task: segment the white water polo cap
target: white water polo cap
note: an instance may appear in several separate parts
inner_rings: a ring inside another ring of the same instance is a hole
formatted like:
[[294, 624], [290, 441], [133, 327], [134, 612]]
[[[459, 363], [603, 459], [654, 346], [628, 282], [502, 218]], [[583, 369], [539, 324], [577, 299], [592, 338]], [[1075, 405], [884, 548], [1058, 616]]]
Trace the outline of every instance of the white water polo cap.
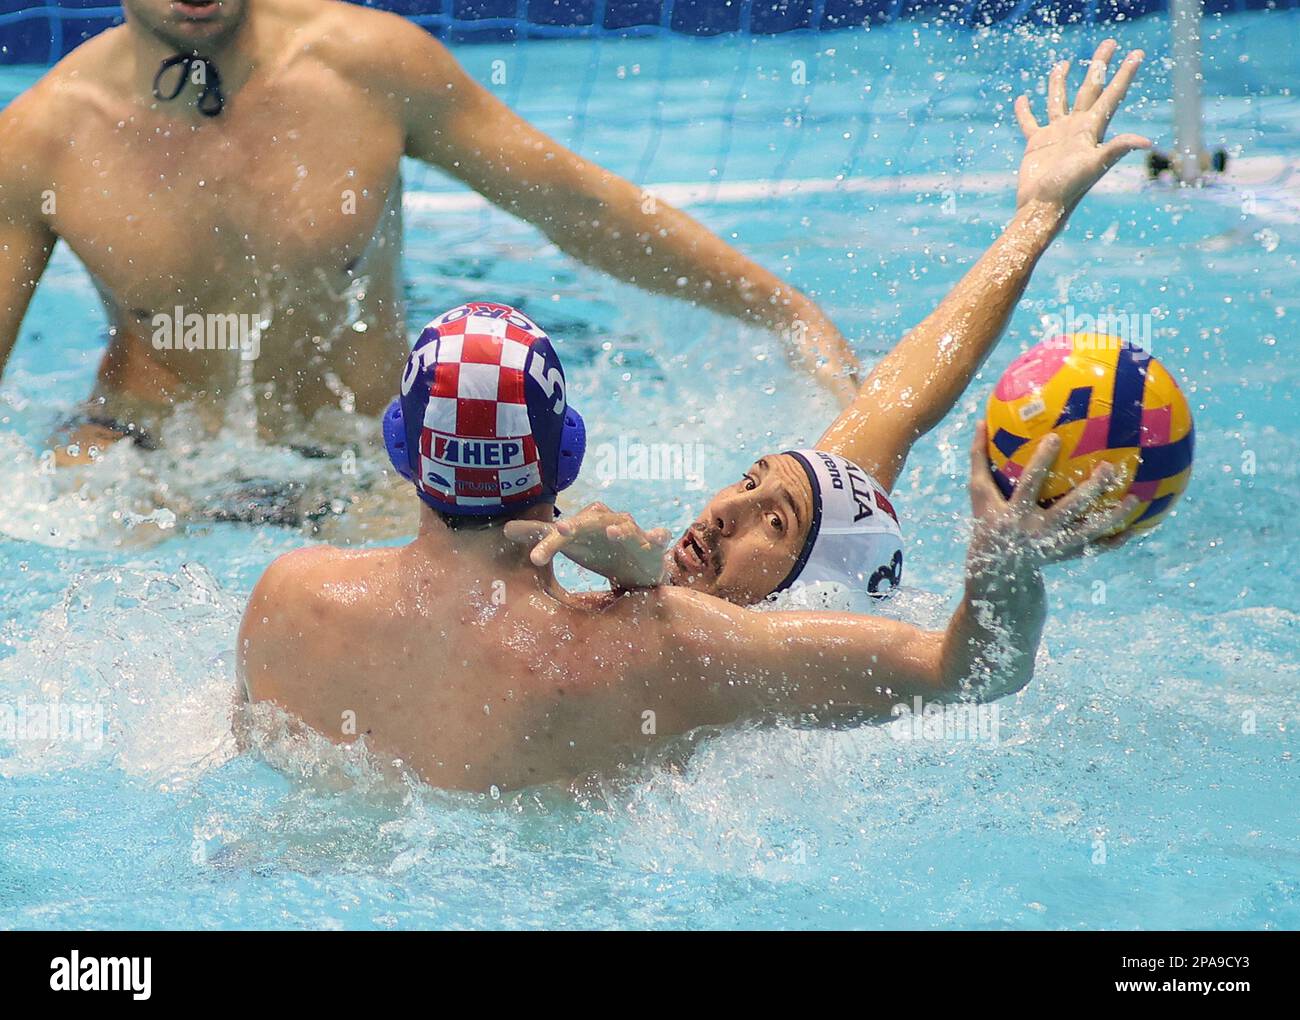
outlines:
[[902, 535], [897, 515], [883, 488], [866, 471], [842, 456], [814, 449], [784, 451], [802, 467], [811, 485], [813, 500], [812, 520], [804, 545], [791, 573], [775, 591], [782, 591], [795, 584], [836, 583], [879, 597], [886, 597], [900, 584], [903, 564]]

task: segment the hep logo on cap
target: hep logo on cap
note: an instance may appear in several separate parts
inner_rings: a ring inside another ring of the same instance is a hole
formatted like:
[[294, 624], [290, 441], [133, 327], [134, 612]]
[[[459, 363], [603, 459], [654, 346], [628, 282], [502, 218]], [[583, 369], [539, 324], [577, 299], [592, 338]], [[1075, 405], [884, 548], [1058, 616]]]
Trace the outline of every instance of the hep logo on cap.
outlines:
[[415, 483], [421, 499], [439, 512], [483, 516], [518, 510], [553, 496], [576, 479], [585, 446], [585, 431], [580, 414], [567, 406], [565, 374], [548, 336], [531, 319], [510, 306], [474, 301], [442, 313], [424, 329], [404, 368], [400, 395], [385, 414], [384, 433], [390, 457], [397, 471]]

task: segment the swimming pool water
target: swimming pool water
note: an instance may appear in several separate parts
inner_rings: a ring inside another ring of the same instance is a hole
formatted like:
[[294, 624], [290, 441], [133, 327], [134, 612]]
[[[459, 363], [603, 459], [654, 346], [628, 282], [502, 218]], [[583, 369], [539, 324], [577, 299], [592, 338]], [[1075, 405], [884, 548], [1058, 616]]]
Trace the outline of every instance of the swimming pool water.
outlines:
[[[103, 709], [104, 742], [0, 740], [0, 927], [734, 927], [1216, 928], [1300, 926], [1300, 821], [1296, 812], [1300, 634], [1292, 508], [1300, 498], [1297, 219], [1285, 193], [1143, 188], [1133, 176], [1087, 199], [1042, 265], [1006, 337], [957, 409], [917, 447], [897, 490], [908, 538], [907, 589], [890, 612], [937, 624], [959, 591], [966, 512], [964, 449], [992, 379], [1036, 338], [1041, 315], [1109, 310], [1149, 317], [1150, 347], [1183, 381], [1198, 424], [1196, 474], [1175, 518], [1121, 551], [1051, 570], [1045, 650], [1030, 688], [999, 705], [998, 744], [904, 740], [886, 726], [843, 729], [735, 728], [624, 776], [565, 790], [472, 797], [383, 780], [364, 758], [301, 744], [237, 756], [228, 732], [234, 634], [246, 593], [273, 557], [314, 538], [297, 530], [192, 522], [191, 510], [243, 478], [291, 477], [344, 499], [379, 471], [366, 452], [356, 475], [260, 445], [233, 424], [218, 438], [153, 456], [118, 447], [89, 473], [56, 475], [41, 470], [41, 442], [91, 387], [103, 328], [90, 280], [62, 249], [46, 275], [0, 389], [0, 703], [79, 703]], [[1057, 56], [1089, 53], [1100, 33], [970, 32], [899, 23], [870, 31], [760, 39], [545, 43], [458, 51], [481, 81], [504, 58], [503, 95], [543, 128], [615, 170], [649, 183], [718, 183], [690, 211], [819, 299], [868, 363], [940, 299], [1010, 214], [1018, 135], [1003, 103]], [[707, 314], [636, 292], [566, 260], [531, 228], [476, 204], [432, 171], [411, 166], [406, 249], [410, 328], [467, 297], [519, 303], [555, 336], [594, 445], [624, 441], [701, 443], [699, 478], [650, 482], [585, 473], [571, 504], [598, 497], [675, 530], [692, 518], [701, 495], [738, 474], [756, 453], [815, 439], [833, 409], [785, 367], [775, 342]], [[1292, 157], [1300, 142], [1298, 14], [1274, 11], [1206, 23], [1207, 140], [1248, 158]], [[1165, 28], [1150, 19], [1117, 29], [1122, 46], [1144, 45], [1152, 55], [1117, 126], [1170, 141]], [[857, 193], [808, 187], [779, 198], [745, 197], [745, 180], [834, 181], [838, 174], [875, 183]], [[35, 80], [35, 69], [1, 69], [0, 103]], [[809, 86], [792, 87], [793, 61], [805, 61]]]

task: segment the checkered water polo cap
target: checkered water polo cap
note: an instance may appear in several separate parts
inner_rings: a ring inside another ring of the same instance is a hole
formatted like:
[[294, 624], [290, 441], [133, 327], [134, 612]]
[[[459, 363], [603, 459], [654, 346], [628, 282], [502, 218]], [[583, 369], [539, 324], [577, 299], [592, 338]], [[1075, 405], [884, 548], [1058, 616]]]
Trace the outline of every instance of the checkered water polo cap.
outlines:
[[385, 442], [395, 470], [415, 484], [420, 498], [437, 512], [485, 517], [523, 508], [553, 497], [576, 479], [585, 449], [585, 429], [581, 416], [567, 405], [564, 371], [545, 331], [512, 306], [474, 301], [440, 314], [423, 330], [406, 363], [399, 395], [388, 408], [383, 424]]

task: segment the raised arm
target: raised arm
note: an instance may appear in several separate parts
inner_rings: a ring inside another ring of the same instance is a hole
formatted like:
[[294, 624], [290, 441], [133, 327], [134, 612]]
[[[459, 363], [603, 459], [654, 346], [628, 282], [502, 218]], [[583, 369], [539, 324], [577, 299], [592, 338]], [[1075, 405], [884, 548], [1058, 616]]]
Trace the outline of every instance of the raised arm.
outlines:
[[516, 115], [491, 93], [476, 83], [438, 42], [411, 25], [395, 25], [384, 56], [396, 88], [406, 97], [407, 154], [444, 169], [507, 211], [533, 223], [562, 250], [588, 264], [641, 288], [694, 302], [779, 334], [793, 364], [811, 374], [846, 406], [856, 391], [856, 358], [838, 330], [808, 297], [743, 255], [686, 214], [562, 146]]
[[1044, 440], [1007, 501], [993, 482], [985, 451], [985, 430], [981, 424], [971, 448], [973, 532], [968, 555], [964, 598], [944, 631], [929, 632], [900, 621], [838, 613], [756, 613], [698, 593], [673, 588], [667, 598], [670, 651], [659, 655], [672, 661], [657, 707], [664, 724], [684, 728], [776, 713], [835, 713], [846, 710], [884, 715], [896, 704], [914, 696], [943, 701], [965, 694], [988, 700], [1019, 690], [1030, 680], [1046, 611], [1041, 566], [1073, 556], [1118, 526], [1133, 507], [1132, 499], [1102, 508], [1098, 503], [1114, 475], [1109, 465], [1102, 465], [1090, 479], [1045, 510], [1037, 503], [1059, 441]]
[[1001, 235], [933, 312], [874, 367], [854, 401], [821, 437], [817, 446], [858, 463], [888, 489], [892, 487], [913, 444], [946, 416], [1003, 332], [1039, 260], [1084, 194], [1126, 153], [1151, 146], [1150, 140], [1126, 133], [1104, 143], [1104, 135], [1144, 56], [1140, 50], [1131, 52], [1107, 87], [1106, 70], [1117, 44], [1107, 39], [1097, 48], [1071, 111], [1065, 98], [1069, 62], [1057, 63], [1049, 78], [1048, 124], [1039, 126], [1024, 95], [1019, 98], [1014, 109], [1027, 141], [1019, 175], [1017, 212]]
[[21, 98], [0, 113], [0, 375], [6, 365], [36, 286], [48, 262], [55, 243], [55, 237], [42, 212], [42, 186], [33, 163], [33, 148], [25, 118], [27, 102]]

